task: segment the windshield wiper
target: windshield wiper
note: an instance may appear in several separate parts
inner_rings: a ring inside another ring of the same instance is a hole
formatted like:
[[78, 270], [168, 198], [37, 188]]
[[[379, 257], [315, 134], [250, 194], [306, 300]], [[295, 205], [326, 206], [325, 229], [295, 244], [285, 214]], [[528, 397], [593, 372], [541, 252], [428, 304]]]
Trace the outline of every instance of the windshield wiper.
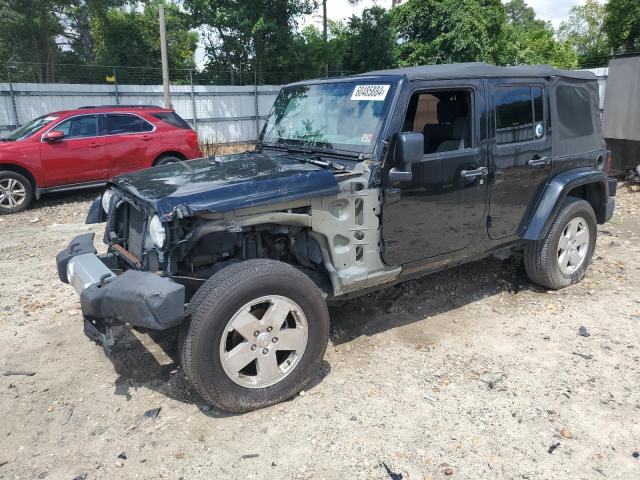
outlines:
[[321, 160], [321, 156], [322, 152], [311, 148], [303, 148], [287, 146], [286, 150], [288, 154], [299, 153], [304, 154], [308, 156], [302, 157], [293, 157], [297, 159], [297, 160], [312, 164], [326, 168], [332, 168], [343, 171], [347, 168], [340, 164], [333, 162], [325, 160]]

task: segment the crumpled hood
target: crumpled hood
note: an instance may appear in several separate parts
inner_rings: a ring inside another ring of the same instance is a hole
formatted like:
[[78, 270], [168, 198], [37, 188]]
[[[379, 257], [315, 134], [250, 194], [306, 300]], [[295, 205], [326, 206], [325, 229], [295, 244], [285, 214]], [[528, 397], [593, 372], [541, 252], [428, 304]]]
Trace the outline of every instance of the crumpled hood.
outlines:
[[282, 152], [247, 152], [239, 154], [206, 158], [161, 166], [116, 177], [109, 182], [147, 203], [153, 205], [158, 214], [167, 219], [175, 216], [188, 216], [201, 211], [220, 212], [284, 201], [334, 194], [338, 192], [337, 181], [331, 172], [315, 165], [302, 163]]

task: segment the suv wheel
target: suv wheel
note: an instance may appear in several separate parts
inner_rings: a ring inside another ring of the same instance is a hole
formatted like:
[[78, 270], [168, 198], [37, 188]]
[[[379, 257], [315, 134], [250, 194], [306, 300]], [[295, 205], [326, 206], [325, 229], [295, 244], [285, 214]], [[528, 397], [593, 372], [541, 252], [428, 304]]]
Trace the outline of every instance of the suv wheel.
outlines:
[[327, 306], [315, 284], [303, 273], [284, 263], [271, 260], [250, 260], [225, 268], [213, 276], [196, 292], [189, 306], [190, 320], [183, 325], [180, 337], [181, 362], [187, 376], [204, 399], [222, 410], [240, 413], [267, 406], [283, 401], [299, 392], [319, 370], [327, 345], [329, 330], [329, 316]]
[[575, 283], [582, 279], [590, 263], [595, 248], [597, 232], [597, 225], [594, 212], [590, 204], [586, 200], [575, 198], [567, 198], [545, 238], [531, 243], [525, 248], [525, 269], [531, 281], [549, 289], [559, 289]]
[[10, 214], [20, 212], [27, 209], [33, 200], [33, 188], [30, 181], [22, 175], [12, 171], [0, 171], [0, 214]]

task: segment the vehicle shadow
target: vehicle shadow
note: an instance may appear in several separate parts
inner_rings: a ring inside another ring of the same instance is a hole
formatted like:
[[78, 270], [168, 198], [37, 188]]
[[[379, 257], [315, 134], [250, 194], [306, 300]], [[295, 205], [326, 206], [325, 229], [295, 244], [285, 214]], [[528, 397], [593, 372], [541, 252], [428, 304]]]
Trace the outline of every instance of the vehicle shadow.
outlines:
[[331, 339], [334, 345], [344, 344], [362, 336], [371, 336], [387, 330], [403, 326], [445, 313], [484, 298], [506, 292], [516, 294], [522, 290], [545, 291], [540, 287], [532, 284], [527, 278], [520, 258], [516, 256], [503, 260], [492, 257], [454, 267], [350, 300], [330, 308], [332, 326], [331, 331]]
[[[361, 336], [369, 336], [447, 312], [485, 297], [507, 292], [517, 294], [521, 289], [543, 291], [528, 281], [519, 259], [514, 258], [501, 261], [493, 257], [456, 267], [344, 302], [330, 308], [332, 323], [330, 337], [334, 345], [340, 345]], [[123, 327], [115, 331], [117, 343], [108, 357], [119, 376], [115, 383], [115, 394], [129, 398], [139, 388], [149, 389], [182, 403], [196, 405], [203, 414], [212, 417], [225, 417], [234, 415], [210, 408], [190, 384], [179, 365], [176, 331], [139, 333]], [[331, 372], [331, 365], [325, 360], [319, 373], [305, 389], [312, 390]]]
[[[116, 380], [114, 394], [126, 397], [128, 401], [136, 391], [142, 388], [152, 390], [179, 402], [197, 406], [201, 413], [210, 417], [223, 418], [237, 415], [212, 408], [197, 392], [189, 382], [179, 364], [178, 341], [177, 329], [165, 332], [135, 332], [127, 328], [122, 327], [115, 329], [116, 343], [108, 356], [118, 376]], [[319, 372], [304, 389], [310, 390], [319, 385], [331, 370], [331, 365], [324, 360]], [[157, 406], [150, 404], [149, 410]]]

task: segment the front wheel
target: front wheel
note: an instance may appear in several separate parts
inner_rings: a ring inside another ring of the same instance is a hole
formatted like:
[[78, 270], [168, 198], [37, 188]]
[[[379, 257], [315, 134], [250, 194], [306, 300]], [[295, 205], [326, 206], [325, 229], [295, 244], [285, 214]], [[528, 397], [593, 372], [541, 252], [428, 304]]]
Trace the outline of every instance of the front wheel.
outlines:
[[250, 260], [225, 268], [210, 278], [196, 293], [190, 303], [190, 320], [183, 325], [181, 335], [181, 360], [185, 373], [201, 396], [213, 405], [223, 410], [240, 413], [275, 404], [293, 396], [302, 389], [319, 370], [327, 345], [329, 330], [329, 316], [326, 304], [315, 284], [302, 272], [284, 263], [270, 260]]
[[531, 281], [537, 284], [550, 289], [559, 289], [578, 282], [583, 278], [590, 263], [596, 244], [597, 224], [593, 208], [585, 199], [567, 198], [547, 234], [543, 239], [528, 244], [525, 249], [525, 269]]
[[22, 175], [12, 171], [0, 171], [0, 214], [8, 214], [17, 213], [27, 209], [33, 200], [33, 188], [31, 182]]

